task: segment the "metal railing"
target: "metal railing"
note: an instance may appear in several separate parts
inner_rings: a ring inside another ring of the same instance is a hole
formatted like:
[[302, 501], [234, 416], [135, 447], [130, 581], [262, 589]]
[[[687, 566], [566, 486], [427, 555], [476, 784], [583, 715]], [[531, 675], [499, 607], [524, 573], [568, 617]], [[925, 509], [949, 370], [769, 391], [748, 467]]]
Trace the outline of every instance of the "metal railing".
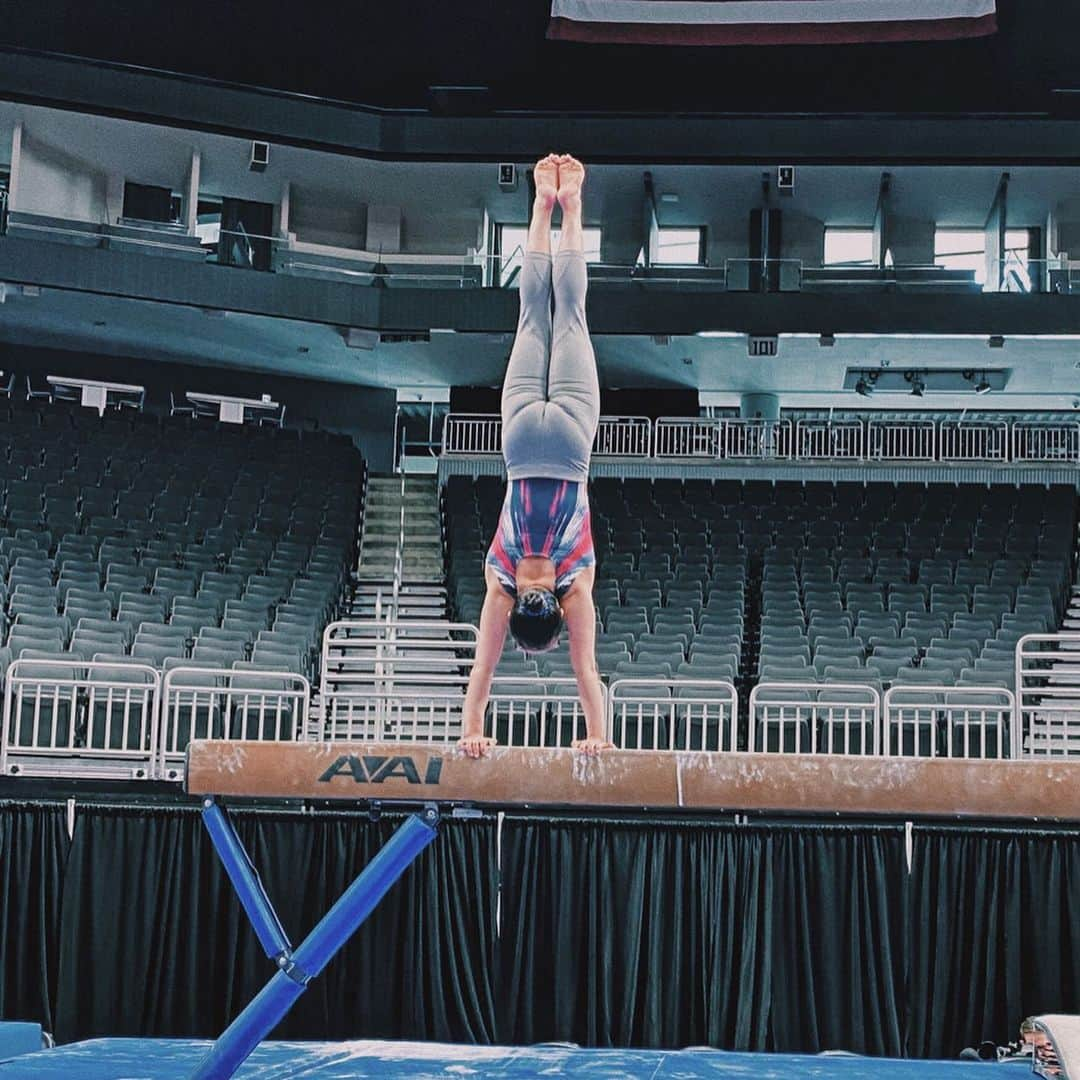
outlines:
[[[808, 418], [774, 421], [727, 418], [662, 417], [652, 421], [642, 417], [602, 417], [593, 452], [599, 456], [660, 460], [713, 461], [770, 461], [847, 464], [861, 462], [924, 464], [930, 463], [1080, 465], [1080, 421], [1038, 422], [985, 418]], [[445, 455], [485, 456], [501, 454], [501, 422], [498, 416], [450, 414], [445, 421], [441, 451]]]
[[1004, 421], [984, 421], [945, 420], [939, 423], [938, 459], [944, 462], [1005, 462], [1009, 460], [1009, 424]]
[[2, 741], [0, 745], [0, 775], [91, 776], [106, 778], [150, 778], [155, 772], [160, 675], [154, 668], [136, 663], [120, 665], [108, 662], [17, 659], [9, 666], [5, 678]]
[[1028, 634], [1017, 642], [1015, 668], [1016, 721], [1020, 752], [1025, 756], [1047, 756], [1080, 755], [1080, 633]]
[[750, 693], [747, 749], [751, 752], [772, 752], [802, 754], [874, 755], [881, 753], [881, 700], [876, 688], [862, 684], [833, 683], [761, 682]]
[[896, 685], [886, 691], [883, 700], [885, 723], [884, 753], [892, 756], [994, 759], [1019, 757], [1021, 752], [1019, 733], [1015, 722], [1015, 697], [1010, 690], [991, 686], [983, 687], [912, 686]]
[[660, 418], [655, 421], [652, 444], [654, 457], [686, 459], [696, 458], [715, 459], [720, 457], [722, 441], [721, 436], [722, 428], [720, 422], [712, 419], [680, 418]]
[[805, 461], [859, 461], [865, 457], [865, 429], [861, 420], [829, 420], [801, 419], [796, 422], [795, 458]]
[[1012, 460], [1019, 462], [1077, 464], [1080, 460], [1080, 423], [1068, 422], [1045, 423], [1024, 421], [1018, 421], [1012, 425]]
[[295, 741], [306, 734], [311, 694], [310, 685], [305, 676], [288, 672], [204, 668], [194, 665], [177, 667], [167, 670], [161, 684], [160, 735], [158, 766], [162, 779], [181, 779], [187, 745], [193, 739]]
[[936, 440], [936, 423], [931, 420], [900, 420], [875, 418], [867, 422], [868, 459], [884, 461], [909, 461], [918, 462], [935, 460]]
[[645, 750], [734, 752], [738, 747], [738, 693], [732, 682], [723, 680], [689, 679], [620, 678], [611, 683], [608, 698], [608, 737], [619, 748]]
[[601, 416], [599, 422], [592, 453], [599, 456], [646, 458], [651, 456], [652, 436], [652, 422], [649, 418], [632, 416], [622, 417]]

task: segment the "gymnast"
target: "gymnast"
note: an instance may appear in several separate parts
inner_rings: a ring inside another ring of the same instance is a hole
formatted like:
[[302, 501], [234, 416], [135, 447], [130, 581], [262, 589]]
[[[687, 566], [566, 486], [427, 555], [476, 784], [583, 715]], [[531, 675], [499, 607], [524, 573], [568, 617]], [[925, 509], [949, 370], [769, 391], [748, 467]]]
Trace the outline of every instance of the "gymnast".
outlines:
[[[582, 209], [583, 165], [571, 156], [550, 154], [534, 166], [535, 196], [519, 288], [520, 315], [502, 391], [502, 444], [507, 473], [507, 488], [498, 526], [485, 560], [486, 593], [480, 620], [476, 655], [465, 699], [460, 747], [469, 757], [482, 757], [495, 740], [484, 735], [484, 719], [494, 673], [508, 629], [524, 653], [540, 653], [557, 647], [564, 623], [569, 635], [569, 651], [586, 722], [586, 737], [572, 742], [575, 748], [592, 755], [607, 747], [601, 683], [595, 657], [596, 616], [591, 592], [596, 573], [587, 491], [590, 456], [599, 418], [599, 389], [595, 357], [586, 321], [587, 269], [583, 250]], [[563, 211], [559, 252], [551, 256], [550, 225], [556, 201]]]

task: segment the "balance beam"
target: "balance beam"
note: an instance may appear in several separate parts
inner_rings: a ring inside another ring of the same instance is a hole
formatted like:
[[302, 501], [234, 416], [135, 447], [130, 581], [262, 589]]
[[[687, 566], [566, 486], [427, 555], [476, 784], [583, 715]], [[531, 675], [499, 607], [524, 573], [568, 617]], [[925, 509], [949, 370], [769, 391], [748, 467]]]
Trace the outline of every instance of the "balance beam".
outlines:
[[462, 757], [452, 745], [194, 740], [188, 748], [186, 789], [194, 795], [422, 803], [463, 803], [494, 806], [715, 811], [766, 811], [819, 814], [1080, 820], [1080, 762], [1055, 759], [991, 760], [692, 752], [607, 751], [593, 759], [565, 748], [495, 748], [478, 761]]

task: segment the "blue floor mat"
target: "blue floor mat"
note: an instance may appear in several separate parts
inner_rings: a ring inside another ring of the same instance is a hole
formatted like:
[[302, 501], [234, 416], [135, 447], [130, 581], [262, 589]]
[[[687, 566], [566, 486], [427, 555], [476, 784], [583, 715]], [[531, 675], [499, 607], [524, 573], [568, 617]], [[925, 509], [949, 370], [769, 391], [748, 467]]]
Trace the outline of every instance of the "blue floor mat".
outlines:
[[[971, 1077], [973, 1068], [987, 1074], [985, 1063], [892, 1060], [846, 1056], [808, 1056], [731, 1053], [711, 1050], [660, 1051], [656, 1050], [586, 1049], [549, 1046], [520, 1048], [459, 1046], [447, 1044], [373, 1041], [333, 1043], [269, 1042], [260, 1045], [236, 1075], [239, 1080], [358, 1080], [362, 1078], [425, 1080], [521, 1080], [540, 1077], [585, 1077], [594, 1080], [695, 1080], [738, 1077], [747, 1080], [929, 1080]], [[106, 1039], [77, 1043], [0, 1062], [0, 1080], [186, 1080], [211, 1043], [201, 1040]], [[1005, 1065], [1012, 1077], [1029, 1074], [1030, 1064], [1023, 1069]]]

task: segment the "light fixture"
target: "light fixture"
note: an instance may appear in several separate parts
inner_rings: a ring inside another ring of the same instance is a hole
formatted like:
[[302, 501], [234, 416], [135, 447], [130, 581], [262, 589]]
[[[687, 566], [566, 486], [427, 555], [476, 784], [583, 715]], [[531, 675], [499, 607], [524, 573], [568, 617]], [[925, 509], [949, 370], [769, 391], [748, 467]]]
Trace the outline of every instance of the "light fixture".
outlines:
[[819, 345], [822, 347], [831, 347], [835, 345], [835, 335], [832, 333], [822, 333], [819, 337]]
[[986, 378], [986, 377], [984, 372], [974, 387], [976, 394], [982, 395], [987, 393], [993, 388]]
[[1003, 348], [1005, 343], [1004, 335], [991, 335], [987, 341], [988, 347], [993, 348]]
[[871, 396], [872, 392], [872, 388], [870, 384], [864, 376], [860, 376], [855, 385], [855, 390], [858, 395], [866, 397]]
[[920, 398], [923, 396], [925, 389], [925, 383], [920, 373], [916, 371], [908, 371], [904, 373], [905, 380], [912, 385], [911, 395]]

